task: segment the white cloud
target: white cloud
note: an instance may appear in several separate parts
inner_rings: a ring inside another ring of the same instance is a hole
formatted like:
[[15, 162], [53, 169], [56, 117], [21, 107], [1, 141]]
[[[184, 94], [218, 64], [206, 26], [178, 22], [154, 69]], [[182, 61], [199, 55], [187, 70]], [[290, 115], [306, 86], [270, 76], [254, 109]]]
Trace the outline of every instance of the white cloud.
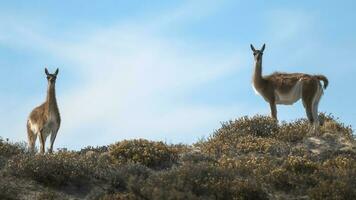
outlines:
[[[64, 50], [65, 54], [61, 56], [73, 59], [72, 62], [77, 63], [86, 79], [82, 84], [72, 88], [70, 93], [63, 94], [61, 100], [62, 112], [64, 117], [62, 132], [74, 132], [71, 130], [78, 130], [85, 124], [101, 127], [102, 135], [113, 140], [134, 137], [142, 137], [155, 139], [174, 138], [174, 141], [187, 141], [187, 136], [179, 136], [179, 134], [188, 134], [192, 139], [194, 134], [199, 136], [206, 132], [198, 131], [205, 129], [201, 127], [213, 127], [209, 124], [214, 124], [227, 119], [222, 117], [232, 113], [230, 107], [215, 108], [210, 106], [191, 105], [181, 106], [182, 102], [173, 101], [175, 96], [183, 98], [190, 91], [204, 83], [220, 78], [236, 69], [238, 57], [234, 52], [230, 56], [217, 57], [212, 54], [197, 55], [183, 49], [168, 40], [151, 36], [146, 33], [127, 34], [118, 31], [113, 34], [100, 33], [94, 35], [88, 40]], [[76, 137], [73, 133], [72, 137]]]
[[[80, 76], [80, 80], [68, 88], [61, 88], [61, 78], [58, 79], [58, 97], [62, 118], [62, 125], [57, 138], [57, 147], [79, 148], [88, 145], [107, 144], [121, 139], [142, 137], [150, 139], [163, 140], [170, 142], [193, 142], [199, 137], [210, 133], [219, 126], [219, 122], [232, 118], [242, 109], [235, 105], [222, 106], [191, 104], [174, 100], [189, 98], [189, 92], [211, 81], [222, 78], [227, 74], [235, 72], [241, 64], [241, 57], [235, 52], [222, 56], [216, 51], [203, 51], [192, 44], [188, 44], [178, 38], [167, 38], [158, 33], [168, 24], [187, 18], [194, 12], [183, 12], [181, 7], [170, 16], [166, 14], [160, 18], [163, 20], [152, 23], [131, 25], [126, 24], [117, 24], [93, 31], [86, 32], [77, 32], [83, 37], [74, 41], [70, 39], [55, 40], [40, 31], [20, 29], [14, 29], [15, 36], [7, 35], [2, 41], [24, 45], [28, 48], [40, 50], [63, 60], [68, 65], [60, 66], [62, 74], [74, 73]], [[201, 12], [201, 17], [207, 13]]]

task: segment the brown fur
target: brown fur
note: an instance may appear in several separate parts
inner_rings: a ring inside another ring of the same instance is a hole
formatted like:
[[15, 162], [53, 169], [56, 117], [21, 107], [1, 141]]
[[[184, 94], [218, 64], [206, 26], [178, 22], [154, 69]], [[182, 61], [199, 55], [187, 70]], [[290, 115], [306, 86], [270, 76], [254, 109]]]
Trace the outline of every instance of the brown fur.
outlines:
[[[301, 84], [301, 98], [306, 111], [307, 116], [310, 122], [311, 123], [318, 122], [317, 116], [315, 116], [315, 111], [317, 114], [317, 109], [319, 101], [321, 97], [322, 91], [320, 92], [322, 89], [320, 81], [324, 81], [324, 90], [328, 85], [328, 80], [325, 76], [321, 75], [312, 75], [300, 73], [284, 73], [276, 72], [270, 75], [266, 76], [262, 76], [262, 57], [265, 46], [264, 44], [261, 50], [256, 50], [251, 44], [251, 48], [254, 54], [255, 62], [255, 70], [253, 78], [253, 85], [255, 88], [264, 98], [270, 104], [271, 114], [273, 118], [277, 119], [277, 110], [276, 106], [277, 102], [277, 93], [283, 96], [283, 95], [294, 94], [292, 91], [296, 88], [299, 89], [296, 85]], [[292, 101], [287, 103], [295, 103], [291, 100]], [[299, 94], [297, 91], [295, 94]]]
[[55, 94], [55, 83], [58, 72], [58, 68], [54, 74], [49, 74], [46, 68], [45, 72], [47, 76], [48, 82], [47, 97], [45, 102], [39, 106], [34, 109], [30, 114], [27, 123], [27, 128], [29, 147], [33, 152], [35, 144], [38, 134], [40, 141], [40, 152], [43, 153], [45, 152], [45, 142], [48, 135], [51, 135], [50, 153], [53, 151], [53, 144], [60, 126], [61, 121], [58, 107]]

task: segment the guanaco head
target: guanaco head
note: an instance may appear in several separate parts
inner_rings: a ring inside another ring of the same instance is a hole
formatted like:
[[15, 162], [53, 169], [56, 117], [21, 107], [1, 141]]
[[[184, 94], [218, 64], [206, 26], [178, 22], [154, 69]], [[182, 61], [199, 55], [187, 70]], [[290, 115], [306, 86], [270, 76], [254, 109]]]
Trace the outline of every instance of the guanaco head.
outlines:
[[59, 72], [59, 69], [57, 68], [54, 74], [50, 74], [47, 69], [46, 67], [45, 70], [45, 74], [47, 75], [47, 79], [49, 83], [54, 84], [56, 80], [58, 72]]
[[260, 50], [256, 50], [252, 44], [250, 44], [251, 49], [253, 52], [254, 58], [256, 62], [260, 62], [262, 60], [263, 52], [265, 48], [265, 44], [263, 44], [262, 48]]

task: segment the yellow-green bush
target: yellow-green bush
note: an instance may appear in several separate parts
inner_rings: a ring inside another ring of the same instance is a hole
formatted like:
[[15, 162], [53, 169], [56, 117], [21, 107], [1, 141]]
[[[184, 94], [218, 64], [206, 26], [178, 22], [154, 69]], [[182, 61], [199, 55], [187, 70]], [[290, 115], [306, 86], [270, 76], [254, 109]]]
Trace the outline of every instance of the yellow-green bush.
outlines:
[[91, 146], [86, 146], [88, 147], [83, 148], [78, 152], [81, 154], [85, 154], [89, 152], [99, 153], [103, 153], [108, 152], [108, 148], [110, 147], [106, 146], [99, 146], [95, 147]]
[[299, 119], [295, 121], [290, 123], [283, 122], [279, 127], [278, 131], [276, 133], [275, 138], [278, 138], [276, 139], [284, 141], [289, 142], [299, 142], [303, 140], [309, 133], [310, 135], [310, 129], [311, 127], [309, 122], [305, 119]]
[[[258, 115], [251, 118], [245, 116], [233, 121], [227, 123], [223, 123], [221, 128], [214, 132], [206, 141], [202, 141], [196, 144], [196, 146], [200, 147], [203, 152], [213, 155], [219, 158], [224, 155], [234, 156], [237, 154], [255, 151], [261, 153], [281, 153], [286, 151], [285, 146], [280, 142], [272, 138], [278, 131], [278, 126], [277, 122], [273, 119], [269, 117], [261, 116]], [[279, 148], [282, 147], [283, 149]]]
[[284, 164], [286, 169], [293, 172], [302, 173], [312, 173], [316, 170], [318, 169], [318, 164], [315, 162], [314, 162], [311, 160], [304, 157], [296, 156], [288, 156]]
[[239, 118], [234, 121], [230, 121], [226, 123], [222, 123], [222, 127], [211, 136], [215, 138], [219, 137], [223, 137], [222, 138], [237, 135], [250, 135], [262, 137], [270, 136], [274, 134], [278, 129], [278, 125], [277, 121], [270, 117], [259, 115], [255, 115], [257, 116], [251, 117], [252, 118], [246, 116]]
[[321, 127], [321, 132], [323, 133], [327, 132], [336, 134], [340, 134], [347, 137], [349, 139], [354, 139], [355, 135], [353, 135], [353, 131], [351, 126], [350, 125], [346, 125], [343, 123], [339, 121], [339, 119], [331, 114], [325, 115], [327, 114], [321, 113], [319, 117], [323, 123], [323, 124]]
[[153, 174], [147, 179], [144, 181], [135, 181], [131, 183], [130, 191], [139, 197], [143, 197], [143, 199], [155, 199], [159, 200], [170, 199], [215, 199], [219, 200], [230, 199], [267, 199], [267, 195], [261, 187], [260, 185], [255, 182], [248, 179], [240, 179], [233, 169], [222, 168], [215, 166], [216, 167], [203, 164], [194, 164], [192, 165], [185, 165], [178, 168], [174, 168], [168, 171], [164, 171]]
[[280, 161], [274, 159], [273, 157], [269, 156], [254, 156], [250, 155], [252, 156], [235, 157], [233, 158], [225, 156], [221, 157], [218, 162], [220, 166], [226, 168], [233, 169], [241, 176], [246, 177], [251, 176], [257, 178], [255, 179], [259, 179], [267, 174], [273, 169], [280, 165]]
[[270, 173], [269, 172], [265, 178], [267, 182], [272, 184], [277, 190], [290, 191], [292, 190], [297, 191], [301, 190], [302, 191], [306, 189], [314, 186], [317, 182], [317, 180], [314, 174], [318, 169], [318, 163], [311, 160], [305, 157], [295, 156], [290, 155], [284, 159], [280, 166], [276, 166], [275, 168], [271, 168]]
[[130, 162], [134, 163], [138, 163], [152, 168], [164, 168], [169, 167], [173, 164], [177, 162], [178, 156], [177, 152], [172, 148], [171, 148], [162, 142], [155, 142], [142, 139], [136, 140], [125, 140], [112, 145], [109, 148], [109, 152], [113, 159], [117, 162], [121, 164], [130, 163]]
[[316, 175], [315, 175], [318, 179], [317, 185], [309, 190], [309, 196], [313, 199], [356, 199], [356, 163], [356, 156], [351, 156], [343, 155], [327, 160], [320, 164], [319, 169]]
[[220, 140], [220, 138], [212, 138], [205, 143], [201, 144], [203, 152], [207, 153], [211, 155], [215, 155], [216, 157], [227, 156], [233, 157], [241, 154], [252, 153], [258, 153], [276, 155], [282, 155], [287, 154], [290, 150], [288, 145], [282, 141], [277, 140], [273, 138], [264, 138], [246, 135], [247, 136], [240, 136], [232, 141], [226, 140]]
[[204, 163], [208, 165], [216, 165], [217, 163], [216, 159], [206, 154], [199, 152], [189, 152], [191, 153], [186, 153], [182, 155], [181, 155], [180, 159], [180, 163], [183, 164], [193, 164]]

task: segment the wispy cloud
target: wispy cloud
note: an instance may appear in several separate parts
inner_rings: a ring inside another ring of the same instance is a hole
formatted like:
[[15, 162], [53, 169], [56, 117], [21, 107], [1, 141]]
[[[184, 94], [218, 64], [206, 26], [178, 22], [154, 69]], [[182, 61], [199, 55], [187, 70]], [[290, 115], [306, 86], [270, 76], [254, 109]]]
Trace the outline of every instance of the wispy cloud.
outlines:
[[[214, 127], [209, 124], [216, 125], [223, 115], [231, 112], [231, 107], [221, 108], [221, 112], [215, 112], [219, 109], [209, 106], [193, 105], [177, 106], [184, 103], [175, 101], [173, 97], [180, 97], [177, 99], [184, 99], [187, 93], [205, 83], [220, 78], [236, 69], [238, 57], [235, 53], [222, 57], [215, 57], [214, 53], [201, 55], [193, 54], [183, 48], [189, 46], [182, 41], [179, 45], [167, 39], [157, 38], [148, 33], [128, 32], [120, 30], [94, 34], [89, 39], [80, 44], [65, 50], [67, 56], [82, 69], [82, 74], [87, 79], [79, 86], [74, 88], [68, 93], [63, 95], [62, 99], [63, 115], [67, 116], [62, 131], [69, 132], [80, 129], [85, 124], [91, 124], [96, 127], [102, 127], [102, 134], [106, 135], [107, 140], [111, 140], [135, 137], [143, 137], [155, 139], [171, 138], [175, 137], [175, 141], [186, 141], [187, 135], [195, 134], [199, 136], [207, 133], [199, 127]], [[168, 136], [163, 134], [173, 134]]]
[[[42, 31], [30, 30], [17, 27], [11, 31], [16, 34], [15, 38], [8, 34], [4, 40], [12, 42], [12, 39], [22, 38], [19, 43], [26, 46], [46, 53], [64, 60], [65, 66], [59, 66], [67, 73], [76, 73], [80, 80], [67, 88], [60, 88], [58, 94], [60, 108], [63, 120], [58, 139], [57, 146], [76, 148], [89, 145], [107, 144], [121, 139], [142, 137], [152, 139], [166, 140], [170, 142], [191, 142], [196, 138], [208, 134], [219, 125], [219, 121], [223, 121], [231, 118], [242, 109], [236, 105], [223, 106], [219, 105], [191, 104], [181, 101], [189, 96], [190, 92], [208, 82], [222, 78], [228, 74], [237, 71], [242, 62], [237, 51], [222, 56], [216, 51], [204, 51], [178, 38], [163, 37], [160, 33], [167, 24], [189, 19], [193, 12], [195, 17], [207, 15], [213, 9], [208, 9], [203, 12], [195, 5], [189, 4], [188, 7], [183, 7], [157, 17], [154, 22], [137, 22], [112, 25], [87, 32], [77, 32], [81, 37], [74, 41], [70, 39], [52, 39]], [[59, 78], [57, 87], [61, 87], [61, 78]]]

